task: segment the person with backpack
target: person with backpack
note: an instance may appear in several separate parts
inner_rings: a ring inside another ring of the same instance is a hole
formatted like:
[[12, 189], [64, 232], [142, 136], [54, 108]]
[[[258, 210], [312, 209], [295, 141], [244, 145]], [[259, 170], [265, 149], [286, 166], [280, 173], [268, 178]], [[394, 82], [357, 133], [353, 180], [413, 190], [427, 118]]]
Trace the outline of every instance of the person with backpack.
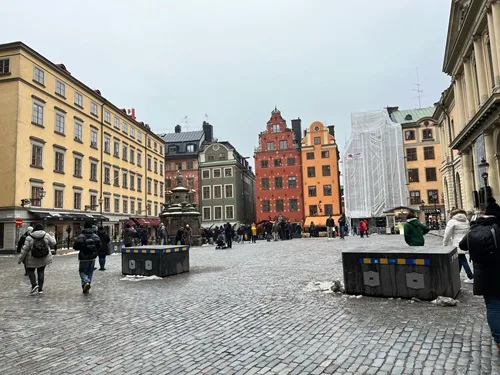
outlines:
[[[17, 254], [20, 254], [23, 246], [27, 237], [28, 237], [33, 230], [33, 227], [31, 226], [30, 225], [27, 229], [27, 230], [20, 238], [17, 244], [17, 251], [16, 249]], [[24, 263], [25, 272], [25, 276], [29, 275], [28, 274], [26, 264]]]
[[106, 231], [105, 232], [104, 227], [100, 226], [98, 229], [98, 235], [100, 239], [101, 243], [101, 245], [98, 250], [99, 263], [100, 267], [99, 270], [102, 271], [106, 270], [105, 265], [106, 261], [106, 257], [108, 253], [110, 238]]
[[[56, 242], [53, 232], [46, 233], [42, 224], [36, 224], [32, 232], [26, 237], [18, 259], [18, 264], [24, 262], [27, 269], [28, 276], [31, 283], [31, 287], [30, 294], [34, 294], [38, 291], [39, 295], [43, 293], [44, 279], [44, 268], [52, 262], [52, 254], [49, 248], [55, 246]], [[37, 278], [35, 275], [35, 269], [37, 272]]]
[[423, 236], [428, 233], [430, 229], [419, 221], [416, 217], [415, 213], [412, 211], [410, 211], [407, 216], [407, 221], [404, 226], [404, 234], [405, 242], [410, 246], [424, 246], [425, 241]]
[[79, 273], [80, 273], [82, 289], [84, 294], [88, 293], [91, 287], [92, 278], [95, 265], [95, 260], [98, 255], [98, 251], [101, 247], [101, 241], [98, 235], [93, 232], [92, 223], [86, 222], [83, 230], [76, 239], [73, 248], [79, 251]]
[[460, 272], [463, 266], [468, 278], [462, 281], [465, 283], [471, 283], [474, 276], [466, 258], [467, 251], [461, 250], [458, 246], [460, 241], [467, 233], [470, 226], [465, 211], [460, 209], [455, 209], [450, 212], [450, 219], [447, 224], [446, 227], [443, 240], [443, 246], [450, 245], [457, 249], [458, 254], [459, 268]]
[[327, 240], [334, 239], [334, 232], [335, 222], [332, 215], [330, 215], [328, 219], [326, 221], [327, 233], [328, 235]]
[[500, 229], [495, 216], [474, 216], [471, 220], [471, 225], [469, 230], [465, 237], [460, 241], [459, 246], [461, 250], [468, 250], [474, 267], [473, 291], [473, 295], [482, 295], [485, 301], [488, 323], [500, 356]]

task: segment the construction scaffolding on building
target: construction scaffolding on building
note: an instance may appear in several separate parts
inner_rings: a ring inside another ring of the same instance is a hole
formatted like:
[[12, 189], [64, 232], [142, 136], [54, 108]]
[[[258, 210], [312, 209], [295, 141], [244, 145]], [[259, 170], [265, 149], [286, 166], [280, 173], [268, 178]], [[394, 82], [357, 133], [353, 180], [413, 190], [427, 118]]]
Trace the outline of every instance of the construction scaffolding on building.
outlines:
[[[375, 219], [384, 217], [384, 211], [406, 204], [406, 181], [401, 124], [392, 122], [386, 110], [373, 111], [351, 114], [351, 137], [347, 143], [342, 156], [344, 181], [345, 212], [350, 228], [361, 219]], [[378, 226], [375, 220], [371, 220], [370, 227]]]

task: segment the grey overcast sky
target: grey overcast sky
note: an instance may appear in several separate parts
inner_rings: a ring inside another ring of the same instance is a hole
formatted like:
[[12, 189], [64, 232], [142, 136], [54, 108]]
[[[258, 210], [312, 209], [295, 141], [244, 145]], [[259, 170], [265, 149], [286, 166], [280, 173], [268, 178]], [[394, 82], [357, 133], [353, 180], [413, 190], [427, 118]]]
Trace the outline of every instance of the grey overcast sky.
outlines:
[[218, 140], [229, 140], [245, 156], [251, 156], [258, 141], [258, 133], [263, 130], [276, 104], [290, 127], [292, 118], [301, 117], [304, 128], [316, 120], [335, 125], [338, 143], [342, 148], [349, 133], [351, 112], [379, 109], [388, 105], [403, 108], [418, 108], [417, 93], [413, 91], [418, 66], [423, 93], [422, 106], [432, 105], [451, 81], [441, 71], [451, 0], [123, 0], [49, 1], [41, 2], [0, 0], [2, 4], [1, 42], [23, 41], [55, 63], [63, 62], [74, 76], [93, 88], [99, 88], [105, 97], [120, 107], [135, 108], [139, 120], [149, 123], [156, 132], [170, 132], [178, 122], [192, 130], [200, 129], [206, 114]]

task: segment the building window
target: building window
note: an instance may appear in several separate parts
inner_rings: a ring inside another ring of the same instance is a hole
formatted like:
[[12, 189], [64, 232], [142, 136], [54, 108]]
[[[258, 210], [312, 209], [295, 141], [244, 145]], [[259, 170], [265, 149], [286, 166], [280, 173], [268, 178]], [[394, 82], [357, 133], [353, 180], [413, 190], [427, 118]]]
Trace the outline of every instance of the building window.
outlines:
[[[141, 176], [137, 176], [137, 191], [140, 192], [142, 191], [142, 178]], [[170, 181], [169, 179], [168, 181]]]
[[433, 139], [433, 133], [432, 129], [424, 129], [422, 135], [423, 133], [423, 139], [425, 140], [429, 139]]
[[128, 173], [125, 171], [123, 171], [122, 174], [122, 188], [128, 188]]
[[147, 141], [147, 147], [150, 148], [151, 148], [151, 138], [148, 138]]
[[133, 138], [135, 138], [135, 128], [132, 126], [130, 126], [130, 136]]
[[413, 130], [406, 130], [405, 133], [405, 140], [415, 140], [415, 131]]
[[110, 136], [106, 136], [105, 134], [104, 139], [104, 152], [108, 154], [110, 154], [110, 148], [111, 140]]
[[63, 190], [55, 190], [54, 201], [54, 208], [63, 208]]
[[224, 168], [224, 176], [227, 177], [233, 177], [233, 173], [231, 172], [233, 172], [232, 168]]
[[413, 182], [419, 182], [419, 177], [418, 168], [413, 168], [415, 169], [408, 169], [408, 179], [410, 183]]
[[225, 185], [225, 198], [233, 198], [233, 185], [231, 184], [227, 184], [229, 185]]
[[171, 181], [172, 181], [170, 177], [165, 180], [166, 188], [170, 189], [171, 187]]
[[270, 201], [268, 200], [263, 200], [261, 204], [262, 204], [262, 212], [270, 212]]
[[331, 176], [331, 170], [329, 165], [323, 165], [322, 168], [322, 176]]
[[77, 210], [81, 210], [81, 192], [74, 192], [74, 209]]
[[34, 73], [33, 80], [43, 85], [44, 83], [44, 71], [40, 68], [36, 66], [34, 66]]
[[131, 148], [130, 151], [130, 163], [135, 164], [135, 153], [134, 149]]
[[141, 131], [138, 130], [137, 133], [137, 139], [141, 144], [142, 142], [142, 135], [143, 135]]
[[306, 153], [306, 159], [309, 160], [314, 160], [314, 152], [310, 152]]
[[279, 146], [280, 150], [284, 150], [288, 148], [288, 141], [286, 140], [280, 140], [279, 142]]
[[213, 186], [213, 198], [216, 199], [221, 199], [222, 197], [222, 186], [220, 185], [217, 185]]
[[56, 80], [56, 94], [57, 94], [61, 96], [65, 97], [65, 85], [62, 81], [58, 80]]
[[415, 148], [410, 148], [406, 150], [406, 153], [407, 161], [416, 161], [417, 159], [417, 149]]
[[[6, 74], [10, 73], [10, 59], [0, 59], [0, 74]], [[1, 238], [3, 239], [3, 235]]]
[[176, 153], [177, 151], [177, 146], [169, 146], [168, 151], [170, 153]]
[[213, 169], [213, 178], [221, 178], [221, 169]]
[[297, 180], [295, 176], [289, 176], [288, 179], [288, 188], [296, 188], [297, 186]]
[[114, 198], [114, 211], [115, 213], [119, 213], [120, 207], [120, 199], [118, 198]]
[[40, 186], [31, 186], [31, 198], [30, 200], [31, 206], [41, 207], [41, 203], [42, 199], [41, 195], [42, 191], [43, 188]]
[[114, 117], [114, 128], [116, 129], [120, 129], [120, 119], [118, 117]]
[[122, 144], [122, 160], [127, 161], [128, 159], [128, 145], [126, 144]]
[[98, 114], [98, 107], [97, 103], [96, 103], [92, 101], [91, 104], [91, 114], [95, 115], [96, 117]]
[[183, 169], [182, 166], [182, 162], [179, 162], [177, 166], [177, 170], [179, 170], [179, 171]]
[[105, 110], [104, 113], [104, 121], [107, 123], [111, 123], [111, 113], [109, 111]]
[[163, 176], [164, 172], [164, 166], [162, 162], [160, 162], [159, 167], [159, 172], [160, 176]]
[[96, 130], [92, 128], [90, 132], [90, 146], [93, 148], [97, 149], [98, 145], [97, 140], [98, 139], [98, 135], [97, 130]]
[[212, 155], [208, 155], [208, 161], [214, 161], [215, 159], [216, 158]]
[[324, 207], [324, 212], [325, 210], [324, 214], [327, 216], [333, 215], [333, 205], [331, 204], [325, 204]]
[[90, 210], [95, 211], [96, 211], [98, 205], [97, 202], [97, 196], [95, 195], [90, 195]]
[[74, 177], [82, 177], [82, 158], [80, 157], [76, 157], [75, 155], [74, 160]]
[[439, 204], [438, 191], [439, 190], [427, 190], [428, 199], [428, 203], [431, 204]]
[[314, 144], [316, 145], [320, 145], [321, 143], [321, 137], [314, 137]]
[[34, 124], [43, 126], [44, 109], [43, 104], [35, 101], [33, 102], [32, 115], [32, 121]]
[[275, 150], [274, 143], [275, 142], [267, 142], [267, 151], [273, 151]]
[[274, 167], [280, 167], [282, 164], [282, 160], [280, 159], [274, 159]]
[[127, 133], [128, 135], [128, 124], [125, 122], [122, 123], [122, 128], [123, 132]]
[[214, 209], [214, 220], [222, 220], [222, 207], [220, 206], [215, 206]]
[[282, 189], [283, 187], [283, 182], [282, 177], [275, 177], [275, 189]]
[[261, 189], [264, 190], [269, 190], [269, 178], [262, 178], [261, 181]]
[[149, 178], [147, 181], [147, 194], [150, 194], [151, 196], [152, 192], [152, 186], [151, 182], [152, 182]]
[[90, 180], [93, 181], [97, 181], [97, 163], [93, 162], [91, 162], [90, 165]]
[[143, 212], [142, 207], [142, 201], [138, 201], [137, 204], [137, 214], [139, 215]]
[[128, 200], [125, 199], [124, 198], [122, 203], [123, 205], [123, 213], [127, 214], [128, 212]]
[[315, 172], [315, 167], [307, 167], [307, 173], [308, 177], [316, 177]]
[[191, 187], [190, 188], [194, 187], [194, 178], [192, 177], [188, 177], [187, 180], [187, 187]]
[[55, 132], [64, 135], [65, 133], [65, 116], [63, 113], [56, 111], [55, 120]]
[[76, 91], [75, 90], [74, 100], [74, 104], [78, 106], [83, 108], [83, 95], [80, 93]]
[[147, 162], [147, 168], [150, 172], [152, 169], [152, 158], [149, 156], [148, 155]]
[[202, 199], [206, 200], [209, 199], [210, 199], [210, 190], [211, 190], [209, 186], [203, 186], [202, 191]]
[[43, 146], [40, 144], [32, 144], [31, 167], [43, 168]]
[[188, 144], [186, 147], [186, 151], [189, 153], [191, 153], [195, 152], [195, 145], [191, 144]]
[[424, 159], [427, 160], [431, 160], [435, 159], [434, 147], [432, 146], [428, 147], [424, 147]]
[[54, 172], [63, 173], [64, 173], [64, 152], [56, 151], [55, 152], [55, 159]]
[[110, 168], [108, 167], [104, 167], [104, 183], [106, 184], [110, 184]]
[[309, 208], [309, 216], [317, 216], [318, 212], [318, 208], [317, 205], [310, 205]]
[[133, 214], [131, 215], [135, 214], [135, 202], [133, 199], [130, 203], [130, 214]]
[[160, 182], [159, 191], [160, 189], [159, 194], [160, 192], [160, 197], [163, 197], [164, 195], [164, 183]]
[[203, 220], [207, 221], [210, 220], [211, 220], [211, 208], [209, 207], [204, 207], [203, 210]]
[[114, 141], [114, 156], [119, 158], [119, 153], [120, 145], [119, 141]]
[[154, 208], [154, 215], [157, 216], [158, 216], [158, 205], [155, 201]]
[[110, 212], [110, 199], [109, 197], [105, 197], [104, 200], [104, 211], [106, 212]]
[[188, 161], [187, 163], [186, 161], [186, 169], [188, 170], [192, 170], [194, 167], [194, 163], [192, 161]]
[[273, 124], [272, 127], [272, 132], [274, 133], [278, 133], [280, 130], [280, 125], [278, 124]]
[[154, 161], [154, 173], [158, 173], [158, 163], [156, 159]]
[[282, 199], [277, 199], [276, 202], [276, 212], [280, 212], [284, 211], [284, 200]]
[[308, 189], [308, 196], [311, 197], [316, 197], [317, 195], [317, 193], [316, 186], [309, 186]]
[[421, 198], [420, 191], [410, 191], [410, 204], [413, 205], [420, 205], [421, 201]]
[[225, 206], [225, 219], [228, 220], [233, 220], [234, 218], [234, 207], [232, 206]]
[[154, 183], [154, 195], [158, 195], [158, 181], [155, 180]]
[[131, 173], [130, 176], [130, 188], [131, 190], [135, 190], [135, 175]]
[[269, 165], [268, 160], [261, 160], [261, 168], [268, 168]]
[[437, 179], [436, 168], [425, 168], [426, 176], [426, 181], [437, 181]]
[[142, 154], [139, 152], [137, 152], [137, 164], [140, 168], [142, 165]]
[[332, 186], [330, 185], [323, 185], [323, 195], [326, 196], [332, 196]]
[[295, 164], [295, 158], [293, 157], [289, 157], [291, 158], [287, 158], [287, 166], [294, 166]]
[[321, 153], [321, 157], [324, 158], [329, 158], [329, 151], [322, 151]]
[[296, 199], [289, 199], [289, 211], [298, 211], [298, 200]]
[[209, 169], [205, 169], [203, 170], [202, 171], [202, 179], [209, 179], [210, 177], [210, 171]]
[[118, 187], [119, 185], [119, 170], [115, 169], [114, 171], [113, 186], [114, 186]]
[[74, 140], [81, 142], [83, 141], [83, 125], [80, 121], [76, 120], [74, 124]]

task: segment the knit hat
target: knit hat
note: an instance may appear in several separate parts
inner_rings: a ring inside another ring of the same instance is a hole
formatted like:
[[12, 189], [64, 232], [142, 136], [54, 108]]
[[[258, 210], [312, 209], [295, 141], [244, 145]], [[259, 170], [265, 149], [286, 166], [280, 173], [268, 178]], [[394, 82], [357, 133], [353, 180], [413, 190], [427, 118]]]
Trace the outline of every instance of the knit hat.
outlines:
[[28, 234], [29, 233], [33, 232], [34, 228], [31, 226], [30, 225], [27, 229]]
[[34, 227], [34, 231], [44, 230], [44, 226], [40, 223], [37, 223]]

